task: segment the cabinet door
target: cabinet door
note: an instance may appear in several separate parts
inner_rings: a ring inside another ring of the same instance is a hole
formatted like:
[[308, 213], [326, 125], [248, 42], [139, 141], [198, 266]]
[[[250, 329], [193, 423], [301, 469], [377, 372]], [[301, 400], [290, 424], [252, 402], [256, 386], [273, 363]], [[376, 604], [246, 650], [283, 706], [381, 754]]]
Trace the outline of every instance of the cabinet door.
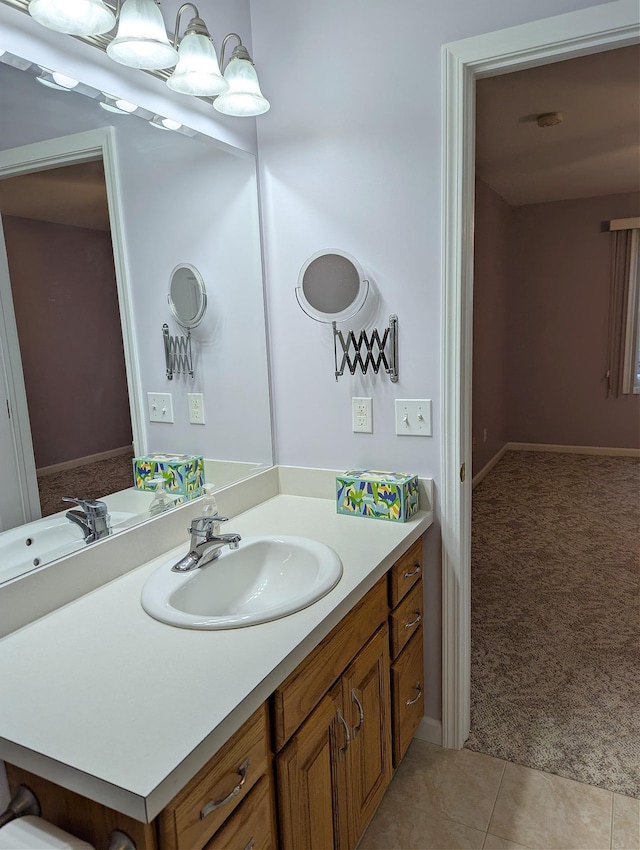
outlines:
[[342, 713], [337, 694], [331, 693], [324, 697], [276, 759], [278, 790], [281, 850], [324, 850], [345, 845], [346, 828], [342, 824], [339, 813], [345, 794], [344, 787], [348, 749], [348, 727], [340, 721]]
[[379, 805], [391, 779], [391, 715], [390, 704], [388, 630], [386, 624], [370, 639], [344, 674], [342, 680], [343, 701], [351, 732], [348, 769], [350, 822], [350, 846], [355, 846]]

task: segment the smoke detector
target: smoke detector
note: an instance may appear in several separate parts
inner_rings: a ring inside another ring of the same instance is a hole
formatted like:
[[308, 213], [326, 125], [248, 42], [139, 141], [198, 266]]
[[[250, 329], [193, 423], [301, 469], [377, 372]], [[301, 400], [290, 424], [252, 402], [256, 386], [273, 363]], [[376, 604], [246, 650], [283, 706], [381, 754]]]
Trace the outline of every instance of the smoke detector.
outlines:
[[549, 112], [540, 114], [539, 114], [536, 119], [538, 127], [544, 128], [554, 126], [560, 124], [564, 118], [560, 112]]

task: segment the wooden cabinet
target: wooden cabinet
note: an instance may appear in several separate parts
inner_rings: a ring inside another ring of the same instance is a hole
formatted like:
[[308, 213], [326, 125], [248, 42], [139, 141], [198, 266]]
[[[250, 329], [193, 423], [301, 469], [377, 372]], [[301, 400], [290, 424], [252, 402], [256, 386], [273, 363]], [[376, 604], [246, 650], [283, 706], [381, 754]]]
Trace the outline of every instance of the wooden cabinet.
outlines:
[[420, 539], [396, 563], [389, 573], [389, 598], [391, 609], [389, 617], [391, 637], [391, 681], [392, 715], [393, 762], [394, 769], [399, 765], [424, 714], [424, 680], [423, 619], [424, 613], [422, 540]]
[[280, 808], [280, 839], [282, 850], [318, 850], [355, 847], [380, 802], [391, 779], [391, 751], [389, 683], [388, 630], [384, 624], [367, 643], [331, 690], [321, 701], [275, 760]]
[[272, 790], [269, 775], [264, 775], [256, 785], [205, 847], [205, 850], [277, 850], [277, 841], [275, 835], [275, 822]]
[[241, 802], [258, 780], [267, 773], [270, 759], [267, 706], [265, 702], [243, 725], [220, 750], [214, 759], [202, 768], [161, 813], [157, 820], [160, 847], [164, 850], [201, 850], [225, 820]]
[[341, 679], [343, 714], [350, 729], [350, 745], [347, 751], [348, 779], [348, 802], [350, 817], [349, 846], [355, 847], [381, 801], [391, 778], [391, 733], [388, 638], [388, 629], [384, 625], [362, 650]]

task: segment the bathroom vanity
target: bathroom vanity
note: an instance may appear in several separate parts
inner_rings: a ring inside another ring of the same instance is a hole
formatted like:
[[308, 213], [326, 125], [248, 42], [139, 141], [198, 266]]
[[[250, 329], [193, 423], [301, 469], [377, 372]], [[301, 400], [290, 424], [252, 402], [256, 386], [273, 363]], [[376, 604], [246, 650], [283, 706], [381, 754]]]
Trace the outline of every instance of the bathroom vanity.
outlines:
[[[11, 786], [23, 782], [39, 796], [44, 817], [101, 848], [112, 828], [129, 834], [139, 849], [253, 848], [354, 847], [374, 813], [424, 713], [422, 536], [433, 520], [430, 508], [403, 524], [337, 516], [333, 500], [280, 493], [229, 521], [228, 528], [241, 534], [295, 534], [320, 540], [335, 549], [343, 562], [344, 576], [331, 592], [306, 609], [270, 623], [213, 633], [179, 629], [155, 621], [140, 608], [140, 590], [152, 570], [183, 551], [186, 543], [6, 637], [0, 644], [0, 673], [15, 704], [0, 715], [0, 756], [6, 759]], [[16, 652], [35, 658], [28, 677], [15, 662]]]

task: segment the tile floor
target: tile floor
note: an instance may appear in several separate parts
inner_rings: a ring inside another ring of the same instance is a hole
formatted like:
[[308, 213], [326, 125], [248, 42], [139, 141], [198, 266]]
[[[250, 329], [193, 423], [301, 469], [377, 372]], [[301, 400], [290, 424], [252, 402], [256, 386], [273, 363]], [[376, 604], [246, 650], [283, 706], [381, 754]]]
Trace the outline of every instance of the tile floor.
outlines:
[[454, 850], [465, 848], [492, 850], [517, 850], [522, 847], [537, 850], [640, 850], [640, 801], [601, 789], [511, 763], [469, 750], [448, 750], [414, 739], [360, 845], [359, 850]]

